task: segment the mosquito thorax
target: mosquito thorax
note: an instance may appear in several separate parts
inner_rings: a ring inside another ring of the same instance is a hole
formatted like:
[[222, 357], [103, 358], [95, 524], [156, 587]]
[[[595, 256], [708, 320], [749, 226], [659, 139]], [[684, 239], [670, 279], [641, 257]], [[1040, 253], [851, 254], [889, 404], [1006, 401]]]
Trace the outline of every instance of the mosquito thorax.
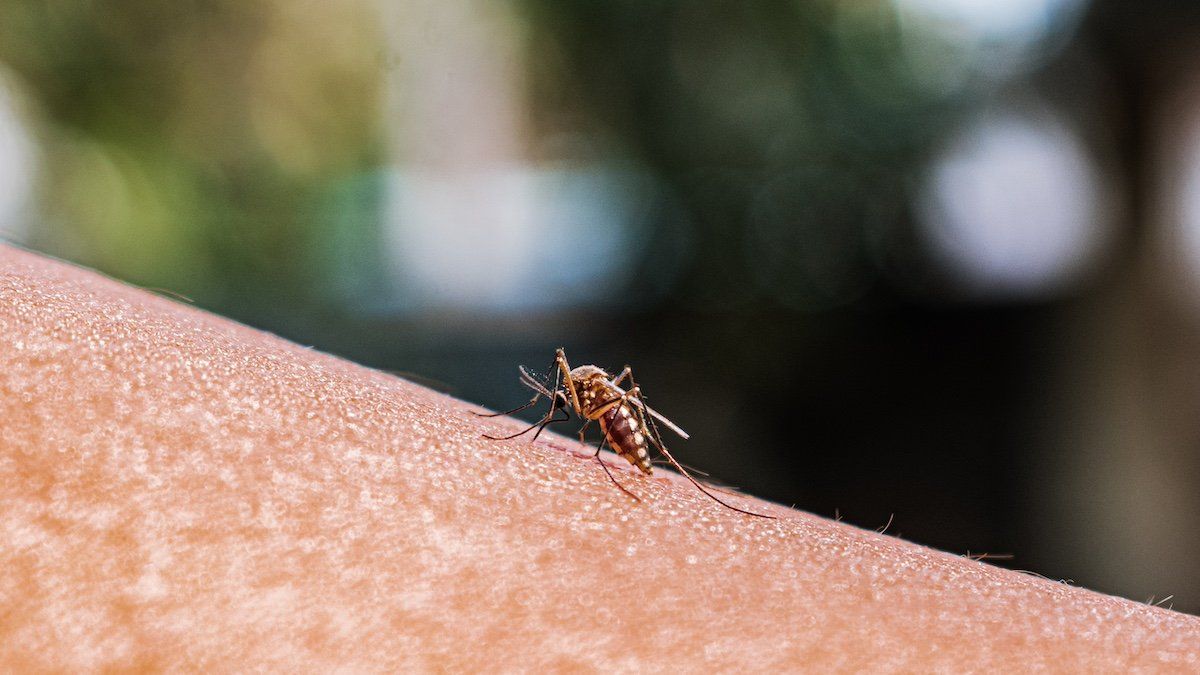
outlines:
[[595, 365], [584, 365], [575, 368], [570, 371], [571, 378], [577, 385], [582, 383], [584, 384], [596, 378], [601, 378], [606, 381], [612, 378], [607, 372]]
[[588, 416], [597, 406], [601, 401], [606, 401], [612, 396], [608, 394], [610, 386], [610, 376], [602, 369], [593, 365], [583, 365], [570, 370], [570, 378], [574, 387], [578, 394], [581, 414]]

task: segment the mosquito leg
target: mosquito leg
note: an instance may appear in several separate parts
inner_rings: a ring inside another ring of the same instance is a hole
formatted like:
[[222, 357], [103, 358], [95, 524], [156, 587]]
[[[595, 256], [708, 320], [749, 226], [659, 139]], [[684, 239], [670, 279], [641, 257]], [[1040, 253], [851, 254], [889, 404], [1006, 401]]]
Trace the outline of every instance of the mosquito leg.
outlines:
[[535, 395], [528, 403], [508, 411], [487, 414], [483, 413], [472, 412], [472, 414], [481, 417], [496, 417], [509, 415], [529, 408], [536, 404], [540, 396], [546, 396], [553, 401], [556, 397], [552, 394], [557, 388], [557, 357], [550, 367], [556, 371], [556, 379], [554, 387], [548, 390], [536, 383], [536, 381], [523, 365], [518, 367], [521, 374], [521, 379], [526, 385], [535, 390]]
[[[569, 410], [565, 408], [558, 408], [566, 415], [561, 419], [552, 419], [546, 422], [539, 427], [532, 440], [536, 441], [541, 432], [550, 424], [568, 421], [571, 419]], [[555, 412], [553, 408], [551, 412]]]
[[[618, 482], [602, 459], [600, 457], [600, 453], [607, 441], [606, 435], [600, 442], [592, 458], [596, 460], [609, 478], [616, 486], [636, 501], [640, 502], [642, 500]], [[585, 435], [585, 431], [591, 423], [592, 419], [585, 419], [584, 423], [579, 430], [579, 439], [581, 444], [586, 444]]]
[[526, 404], [505, 412], [487, 413], [482, 413], [471, 411], [474, 416], [489, 418], [509, 415], [529, 408], [536, 404], [542, 394], [538, 393]]
[[[622, 491], [637, 502], [642, 501], [639, 497], [618, 482], [605, 463], [600, 457], [600, 453], [607, 442], [607, 435], [599, 443], [593, 457], [600, 465], [613, 484], [617, 486]], [[581, 440], [582, 438], [582, 429], [581, 431]]]
[[[736, 507], [721, 499], [707, 489], [686, 470], [670, 453], [663, 442], [659, 431], [653, 417], [646, 415], [641, 407], [634, 406], [635, 411], [644, 429], [650, 432], [649, 437], [650, 441], [677, 470], [700, 491], [718, 503], [732, 510], [748, 515], [768, 519], [775, 519], [775, 516], [757, 513]], [[640, 389], [630, 374], [631, 387], [626, 396], [642, 399]]]
[[630, 391], [637, 390], [639, 392], [636, 396], [640, 399], [641, 398], [640, 389], [637, 384], [635, 380], [630, 366], [626, 366], [621, 375], [624, 376], [628, 376], [630, 383]]
[[[570, 413], [565, 411], [567, 417], [563, 420], [550, 420], [541, 424], [533, 438], [535, 442], [547, 425], [555, 421], [565, 421], [570, 419]], [[558, 396], [551, 396], [551, 408], [548, 417], [552, 417], [556, 410], [559, 400]], [[557, 392], [559, 384], [559, 374], [557, 371], [551, 391]]]
[[491, 440], [510, 440], [521, 436], [537, 427], [541, 426], [549, 422], [545, 416], [544, 418], [526, 428], [520, 432], [508, 436], [498, 437], [485, 434], [481, 435], [485, 438]]
[[[698, 474], [707, 478], [711, 475], [704, 471], [689, 465], [681, 463], [693, 474]], [[670, 462], [664, 459], [654, 459], [651, 463], [655, 465], [664, 466], [670, 466]], [[711, 489], [724, 492], [724, 491], [714, 486], [710, 486]]]
[[[543, 418], [518, 433], [507, 436], [499, 437], [483, 434], [483, 437], [492, 440], [510, 440], [523, 435], [537, 427], [538, 431], [534, 438], [535, 440], [543, 429], [550, 424], [564, 422], [570, 419], [569, 413], [563, 408], [553, 408]], [[553, 415], [562, 410], [566, 416], [562, 419], [554, 419]]]
[[578, 392], [570, 375], [571, 369], [565, 356], [565, 351], [559, 347], [556, 351], [555, 363], [560, 372], [564, 386], [570, 397], [571, 403], [576, 412], [582, 416], [582, 410], [579, 397]]
[[544, 427], [553, 421], [553, 417], [557, 409], [557, 400], [553, 399], [551, 408], [543, 418], [518, 433], [503, 437], [494, 437], [484, 433], [482, 437], [492, 440], [509, 440], [521, 436], [535, 428], [539, 428], [538, 435]]
[[[558, 373], [555, 369], [556, 375], [553, 388], [549, 390], [534, 385], [535, 395], [528, 403], [506, 412], [488, 414], [478, 413], [472, 413], [481, 417], [495, 417], [507, 415], [524, 410], [535, 405], [540, 397], [544, 395], [551, 399], [552, 403], [550, 411], [538, 422], [518, 434], [506, 437], [492, 437], [484, 433], [484, 437], [493, 440], [508, 440], [524, 434], [535, 427], [541, 427], [535, 435], [535, 440], [547, 424], [566, 420], [553, 420], [559, 397], [555, 393], [558, 387]], [[521, 365], [522, 382], [536, 384], [536, 382]], [[556, 368], [557, 362], [557, 357], [551, 367]], [[566, 419], [570, 419], [569, 412]]]
[[[678, 463], [666, 448], [658, 439], [659, 434], [656, 427], [654, 428], [652, 440], [659, 450], [680, 473], [699, 490], [707, 496], [723, 506], [730, 509], [748, 515], [768, 519], [776, 519], [776, 517], [743, 509], [733, 505], [725, 501], [718, 497], [697, 480], [685, 469]], [[655, 423], [651, 420], [652, 427]]]
[[621, 372], [612, 380], [612, 384], [617, 385], [627, 377], [628, 377], [632, 380], [632, 373], [631, 366], [626, 365]]

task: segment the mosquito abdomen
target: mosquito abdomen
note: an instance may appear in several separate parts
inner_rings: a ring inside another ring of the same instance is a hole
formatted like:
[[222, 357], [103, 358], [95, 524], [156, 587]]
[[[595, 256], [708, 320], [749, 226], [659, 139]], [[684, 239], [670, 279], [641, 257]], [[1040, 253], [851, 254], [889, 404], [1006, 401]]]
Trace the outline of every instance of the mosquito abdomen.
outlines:
[[652, 466], [650, 461], [647, 431], [641, 425], [639, 418], [629, 404], [623, 403], [613, 407], [600, 418], [601, 427], [611, 447], [622, 457], [638, 468], [646, 475], [652, 475]]

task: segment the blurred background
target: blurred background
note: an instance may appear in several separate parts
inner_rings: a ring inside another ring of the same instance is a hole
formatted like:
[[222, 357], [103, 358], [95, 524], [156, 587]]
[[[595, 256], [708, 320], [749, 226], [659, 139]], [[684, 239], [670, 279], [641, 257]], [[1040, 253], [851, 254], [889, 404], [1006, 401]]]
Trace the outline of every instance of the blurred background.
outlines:
[[147, 287], [182, 294], [202, 307], [378, 368], [417, 374], [461, 398], [503, 410], [527, 400], [515, 366], [546, 367], [560, 344], [575, 364], [632, 365], [651, 402], [693, 435], [672, 445], [682, 460], [756, 494], [810, 511], [958, 553], [1012, 554], [998, 564], [1186, 611], [1200, 612], [1200, 154], [1200, 7], [1187, 1], [1039, 0], [761, 0], [687, 3], [451, 0], [305, 2], [290, 0], [6, 0], [0, 6], [0, 236]]

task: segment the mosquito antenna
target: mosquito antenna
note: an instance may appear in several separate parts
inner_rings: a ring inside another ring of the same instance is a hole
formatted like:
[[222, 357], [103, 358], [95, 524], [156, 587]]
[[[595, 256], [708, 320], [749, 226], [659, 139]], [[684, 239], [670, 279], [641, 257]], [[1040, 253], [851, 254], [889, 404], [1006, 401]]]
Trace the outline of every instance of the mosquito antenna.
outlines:
[[739, 508], [728, 503], [718, 497], [707, 489], [688, 472], [671, 454], [667, 449], [661, 439], [661, 435], [653, 419], [639, 413], [643, 421], [649, 421], [652, 432], [650, 440], [654, 443], [656, 447], [681, 474], [691, 482], [695, 487], [715, 501], [732, 510], [748, 515], [769, 519], [776, 519], [775, 516], [757, 513]]

